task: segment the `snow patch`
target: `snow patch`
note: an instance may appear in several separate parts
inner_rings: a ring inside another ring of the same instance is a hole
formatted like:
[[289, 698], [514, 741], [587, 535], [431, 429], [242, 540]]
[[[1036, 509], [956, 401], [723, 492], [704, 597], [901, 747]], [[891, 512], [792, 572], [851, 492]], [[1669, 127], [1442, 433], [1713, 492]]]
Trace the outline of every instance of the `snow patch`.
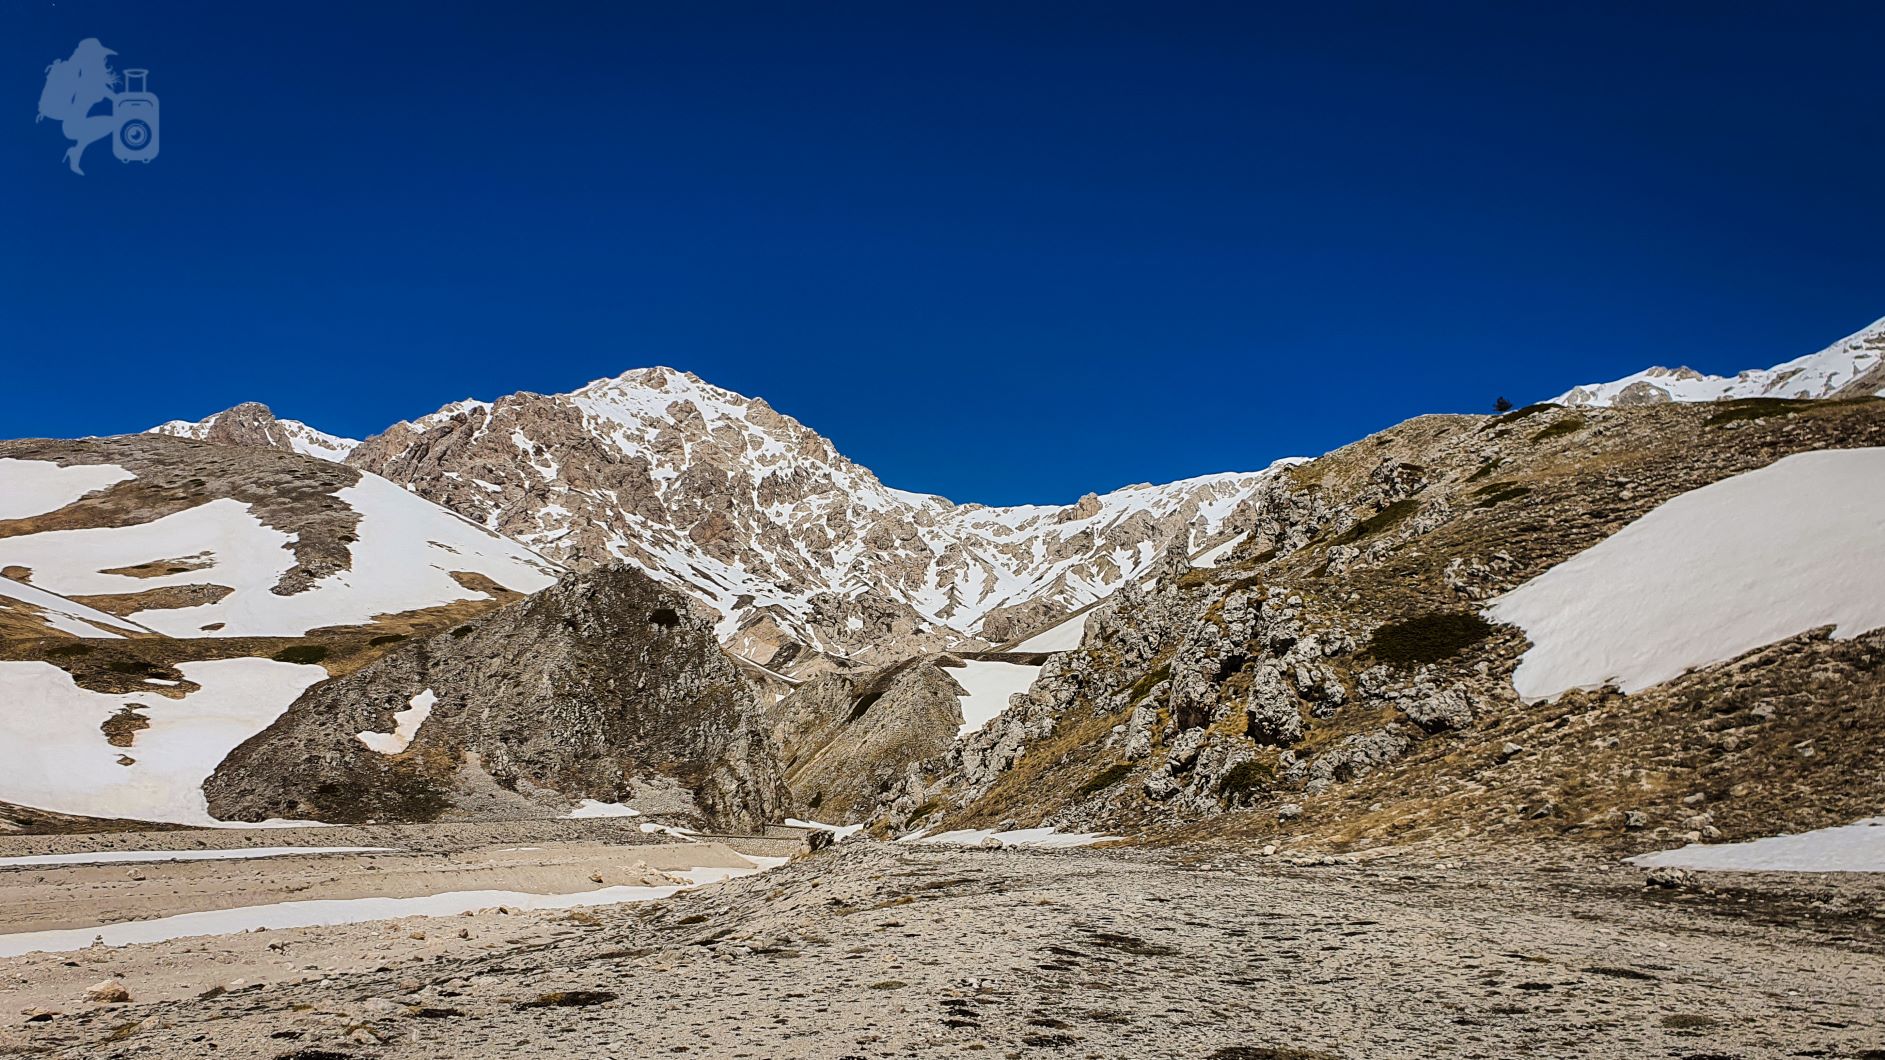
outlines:
[[582, 799], [576, 808], [564, 815], [565, 819], [616, 818], [642, 816], [641, 811], [619, 803], [607, 803], [591, 799]]
[[1078, 649], [1084, 637], [1085, 624], [1090, 612], [1077, 615], [1036, 634], [1008, 649], [1015, 652], [1057, 652]]
[[[175, 701], [152, 692], [105, 694], [79, 688], [67, 672], [44, 662], [0, 662], [0, 800], [60, 813], [198, 825], [220, 824], [209, 813], [201, 785], [231, 750], [272, 723], [305, 689], [329, 676], [323, 668], [254, 658], [183, 662], [177, 668], [201, 689]], [[135, 707], [150, 725], [135, 733], [132, 747], [113, 747], [99, 727], [126, 707]], [[119, 765], [120, 757], [132, 758], [133, 764]]]
[[356, 733], [356, 738], [369, 749], [384, 755], [396, 755], [404, 752], [415, 737], [419, 728], [429, 717], [438, 697], [428, 688], [408, 700], [408, 709], [396, 712], [393, 716], [395, 727], [392, 733], [364, 732]]
[[[288, 596], [274, 595], [272, 589], [293, 565], [292, 536], [261, 523], [246, 503], [223, 498], [140, 525], [53, 531], [0, 539], [0, 566], [18, 564], [33, 568], [35, 585], [65, 596], [136, 592], [178, 585], [203, 584], [226, 586], [234, 591], [212, 604], [135, 612], [131, 620], [173, 637], [299, 636], [316, 627], [367, 624], [377, 616], [487, 596], [464, 587], [449, 575], [455, 570], [481, 574], [513, 590], [531, 594], [555, 582], [555, 567], [524, 547], [490, 533], [376, 476], [364, 473], [359, 482], [334, 494], [361, 514], [350, 569], [323, 578], [308, 590]], [[105, 570], [208, 550], [213, 566], [152, 578], [101, 573]], [[214, 632], [202, 627], [222, 623]]]
[[20, 602], [37, 611], [39, 617], [53, 629], [80, 637], [122, 639], [122, 632], [150, 632], [116, 616], [8, 578], [0, 578], [0, 597]]
[[0, 458], [0, 520], [20, 519], [57, 511], [89, 493], [106, 488], [118, 482], [134, 479], [135, 475], [121, 467], [109, 464], [86, 464], [63, 466], [49, 461]]
[[1568, 691], [1613, 684], [1628, 694], [1817, 627], [1833, 626], [1836, 638], [1847, 639], [1885, 624], [1885, 448], [1804, 452], [1675, 497], [1610, 537], [1494, 601], [1485, 614], [1494, 621], [1520, 626], [1532, 642], [1512, 677], [1515, 688], [1527, 702], [1551, 698]]
[[860, 831], [866, 826], [862, 823], [857, 823], [839, 826], [819, 822], [788, 818], [783, 822], [786, 826], [811, 829], [833, 833], [835, 840], [841, 841]]
[[1041, 670], [1039, 666], [973, 660], [965, 662], [962, 668], [948, 667], [946, 671], [966, 692], [959, 697], [964, 720], [957, 737], [973, 734], [1008, 708], [1010, 696], [1028, 689]]
[[1885, 817], [1873, 817], [1843, 826], [1727, 844], [1693, 844], [1676, 849], [1640, 855], [1625, 860], [1638, 866], [1733, 871], [1847, 872], [1885, 872]]

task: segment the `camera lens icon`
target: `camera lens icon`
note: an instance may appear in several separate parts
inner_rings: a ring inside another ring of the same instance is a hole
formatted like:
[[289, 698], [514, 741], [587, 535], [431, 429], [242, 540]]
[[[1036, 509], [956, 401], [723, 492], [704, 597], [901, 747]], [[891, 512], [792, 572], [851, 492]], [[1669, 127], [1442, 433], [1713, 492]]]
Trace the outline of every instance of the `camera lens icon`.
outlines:
[[152, 137], [152, 133], [148, 124], [141, 119], [131, 119], [123, 124], [119, 130], [119, 135], [126, 148], [133, 151], [140, 150], [146, 146]]

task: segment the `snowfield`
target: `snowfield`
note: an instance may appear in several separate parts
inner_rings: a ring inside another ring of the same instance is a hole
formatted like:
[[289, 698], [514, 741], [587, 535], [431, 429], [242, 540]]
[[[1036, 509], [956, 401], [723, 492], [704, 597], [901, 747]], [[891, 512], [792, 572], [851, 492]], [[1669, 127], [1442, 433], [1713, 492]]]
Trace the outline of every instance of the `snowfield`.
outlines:
[[957, 737], [976, 732], [1007, 709], [1012, 694], [1026, 691], [1038, 675], [1041, 667], [1002, 662], [970, 660], [961, 668], [950, 667], [945, 670], [966, 692], [959, 697], [964, 720]]
[[[314, 628], [367, 624], [376, 616], [487, 596], [458, 584], [449, 571], [475, 572], [516, 591], [530, 594], [554, 583], [557, 568], [526, 548], [476, 526], [376, 476], [363, 474], [359, 482], [334, 494], [361, 514], [350, 570], [328, 576], [306, 591], [290, 596], [275, 595], [271, 589], [294, 564], [291, 536], [262, 523], [245, 503], [223, 498], [146, 523], [120, 527], [62, 530], [0, 539], [0, 566], [17, 564], [32, 568], [34, 585], [64, 596], [135, 593], [170, 586], [201, 584], [226, 586], [234, 591], [215, 603], [134, 613], [129, 618], [138, 624], [174, 637], [299, 636]], [[152, 578], [100, 573], [105, 570], [205, 552], [212, 553], [212, 567]]]
[[1874, 817], [1847, 825], [1729, 844], [1694, 844], [1677, 849], [1635, 856], [1626, 860], [1643, 867], [1672, 867], [1707, 870], [1740, 871], [1844, 872], [1885, 872], [1885, 817]]
[[92, 492], [136, 477], [120, 466], [106, 464], [83, 464], [64, 466], [48, 461], [0, 458], [0, 516], [0, 520], [20, 519], [55, 511]]
[[[305, 689], [328, 676], [324, 668], [252, 658], [181, 663], [179, 669], [202, 688], [178, 700], [152, 693], [106, 694], [79, 688], [65, 671], [43, 662], [0, 662], [0, 800], [66, 814], [204, 825], [218, 824], [209, 814], [201, 785], [229, 751], [273, 722]], [[99, 726], [128, 706], [135, 706], [150, 726], [135, 733], [132, 747], [112, 747]]]
[[1817, 627], [1834, 626], [1834, 637], [1849, 638], [1885, 624], [1885, 448], [1804, 452], [1673, 498], [1602, 542], [1494, 601], [1486, 617], [1523, 628], [1532, 643], [1513, 675], [1514, 687], [1527, 702], [1612, 683], [1628, 694]]

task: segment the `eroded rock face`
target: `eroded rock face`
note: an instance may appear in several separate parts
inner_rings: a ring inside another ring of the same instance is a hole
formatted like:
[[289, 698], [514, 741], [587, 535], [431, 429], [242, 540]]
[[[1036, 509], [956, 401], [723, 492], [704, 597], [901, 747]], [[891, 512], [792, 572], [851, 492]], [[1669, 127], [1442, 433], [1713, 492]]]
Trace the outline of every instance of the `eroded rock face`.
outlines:
[[949, 675], [950, 657], [925, 656], [860, 675], [828, 673], [806, 682], [770, 710], [773, 734], [785, 764], [786, 778], [796, 800], [818, 819], [842, 823], [863, 818], [897, 781], [948, 751], [962, 725], [961, 688]]
[[[297, 700], [278, 721], [231, 753], [204, 786], [213, 813], [225, 819], [253, 821], [276, 817], [346, 822], [560, 814], [576, 799], [587, 798], [694, 816], [707, 827], [744, 829], [787, 816], [789, 796], [753, 696], [715, 642], [710, 622], [690, 611], [687, 598], [661, 588], [638, 571], [616, 568], [568, 576], [551, 588], [452, 631], [396, 650], [360, 671], [319, 685]], [[361, 733], [404, 736], [409, 742], [376, 738], [372, 749]]]

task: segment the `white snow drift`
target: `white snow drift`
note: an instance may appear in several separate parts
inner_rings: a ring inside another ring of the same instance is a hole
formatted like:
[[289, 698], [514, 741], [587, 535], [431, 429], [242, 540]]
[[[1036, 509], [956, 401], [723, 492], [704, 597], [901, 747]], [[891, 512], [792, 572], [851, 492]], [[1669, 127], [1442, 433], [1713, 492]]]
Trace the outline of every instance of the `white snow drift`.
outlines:
[[993, 661], [966, 661], [961, 668], [950, 667], [946, 671], [966, 692], [959, 697], [964, 720], [958, 735], [963, 736], [976, 732], [1006, 709], [1013, 694], [1026, 691], [1038, 675], [1041, 667]]
[[1733, 871], [1856, 872], [1885, 872], [1885, 817], [1874, 817], [1847, 825], [1729, 844], [1694, 844], [1677, 849], [1640, 855], [1627, 860], [1640, 866]]
[[[487, 596], [458, 583], [449, 572], [460, 571], [484, 575], [501, 585], [529, 594], [555, 582], [555, 567], [529, 550], [472, 524], [376, 476], [363, 474], [360, 481], [334, 494], [361, 514], [350, 569], [323, 578], [308, 590], [289, 596], [274, 595], [272, 589], [293, 565], [292, 536], [261, 523], [246, 503], [223, 498], [145, 523], [121, 527], [60, 530], [0, 539], [0, 566], [17, 564], [32, 568], [34, 585], [65, 596], [132, 593], [172, 586], [199, 584], [226, 586], [234, 591], [212, 604], [138, 612], [128, 617], [139, 624], [175, 637], [299, 636], [314, 628], [365, 624], [376, 616]], [[207, 551], [213, 560], [211, 567], [150, 578], [101, 573], [111, 569]], [[11, 479], [0, 478], [0, 494], [11, 489]]]
[[[324, 668], [251, 658], [181, 663], [179, 669], [202, 688], [176, 700], [153, 693], [103, 694], [79, 688], [65, 671], [43, 662], [0, 662], [0, 800], [67, 814], [205, 825], [218, 824], [209, 814], [201, 784], [232, 749], [273, 722], [306, 688], [328, 676]], [[99, 726], [128, 706], [135, 706], [150, 726], [135, 733], [132, 747], [112, 747]]]
[[64, 466], [48, 461], [0, 458], [0, 520], [20, 519], [56, 511], [89, 493], [136, 477], [120, 466], [106, 464], [81, 464]]
[[1885, 624], [1885, 448], [1795, 453], [1768, 466], [1677, 496], [1600, 543], [1494, 601], [1487, 617], [1523, 628], [1532, 643], [1513, 675], [1515, 689], [1528, 702], [1554, 697], [1568, 690], [1614, 684], [1627, 694], [1814, 628], [1834, 625], [1836, 638], [1849, 638]]
[[1036, 634], [1017, 644], [1011, 650], [1017, 652], [1057, 652], [1077, 649], [1083, 640], [1086, 621], [1090, 612], [1083, 612]]
[[429, 718], [432, 708], [436, 703], [436, 695], [429, 687], [408, 700], [408, 709], [394, 713], [395, 730], [390, 733], [364, 731], [356, 734], [359, 741], [370, 749], [384, 755], [395, 755], [405, 752], [421, 725]]

